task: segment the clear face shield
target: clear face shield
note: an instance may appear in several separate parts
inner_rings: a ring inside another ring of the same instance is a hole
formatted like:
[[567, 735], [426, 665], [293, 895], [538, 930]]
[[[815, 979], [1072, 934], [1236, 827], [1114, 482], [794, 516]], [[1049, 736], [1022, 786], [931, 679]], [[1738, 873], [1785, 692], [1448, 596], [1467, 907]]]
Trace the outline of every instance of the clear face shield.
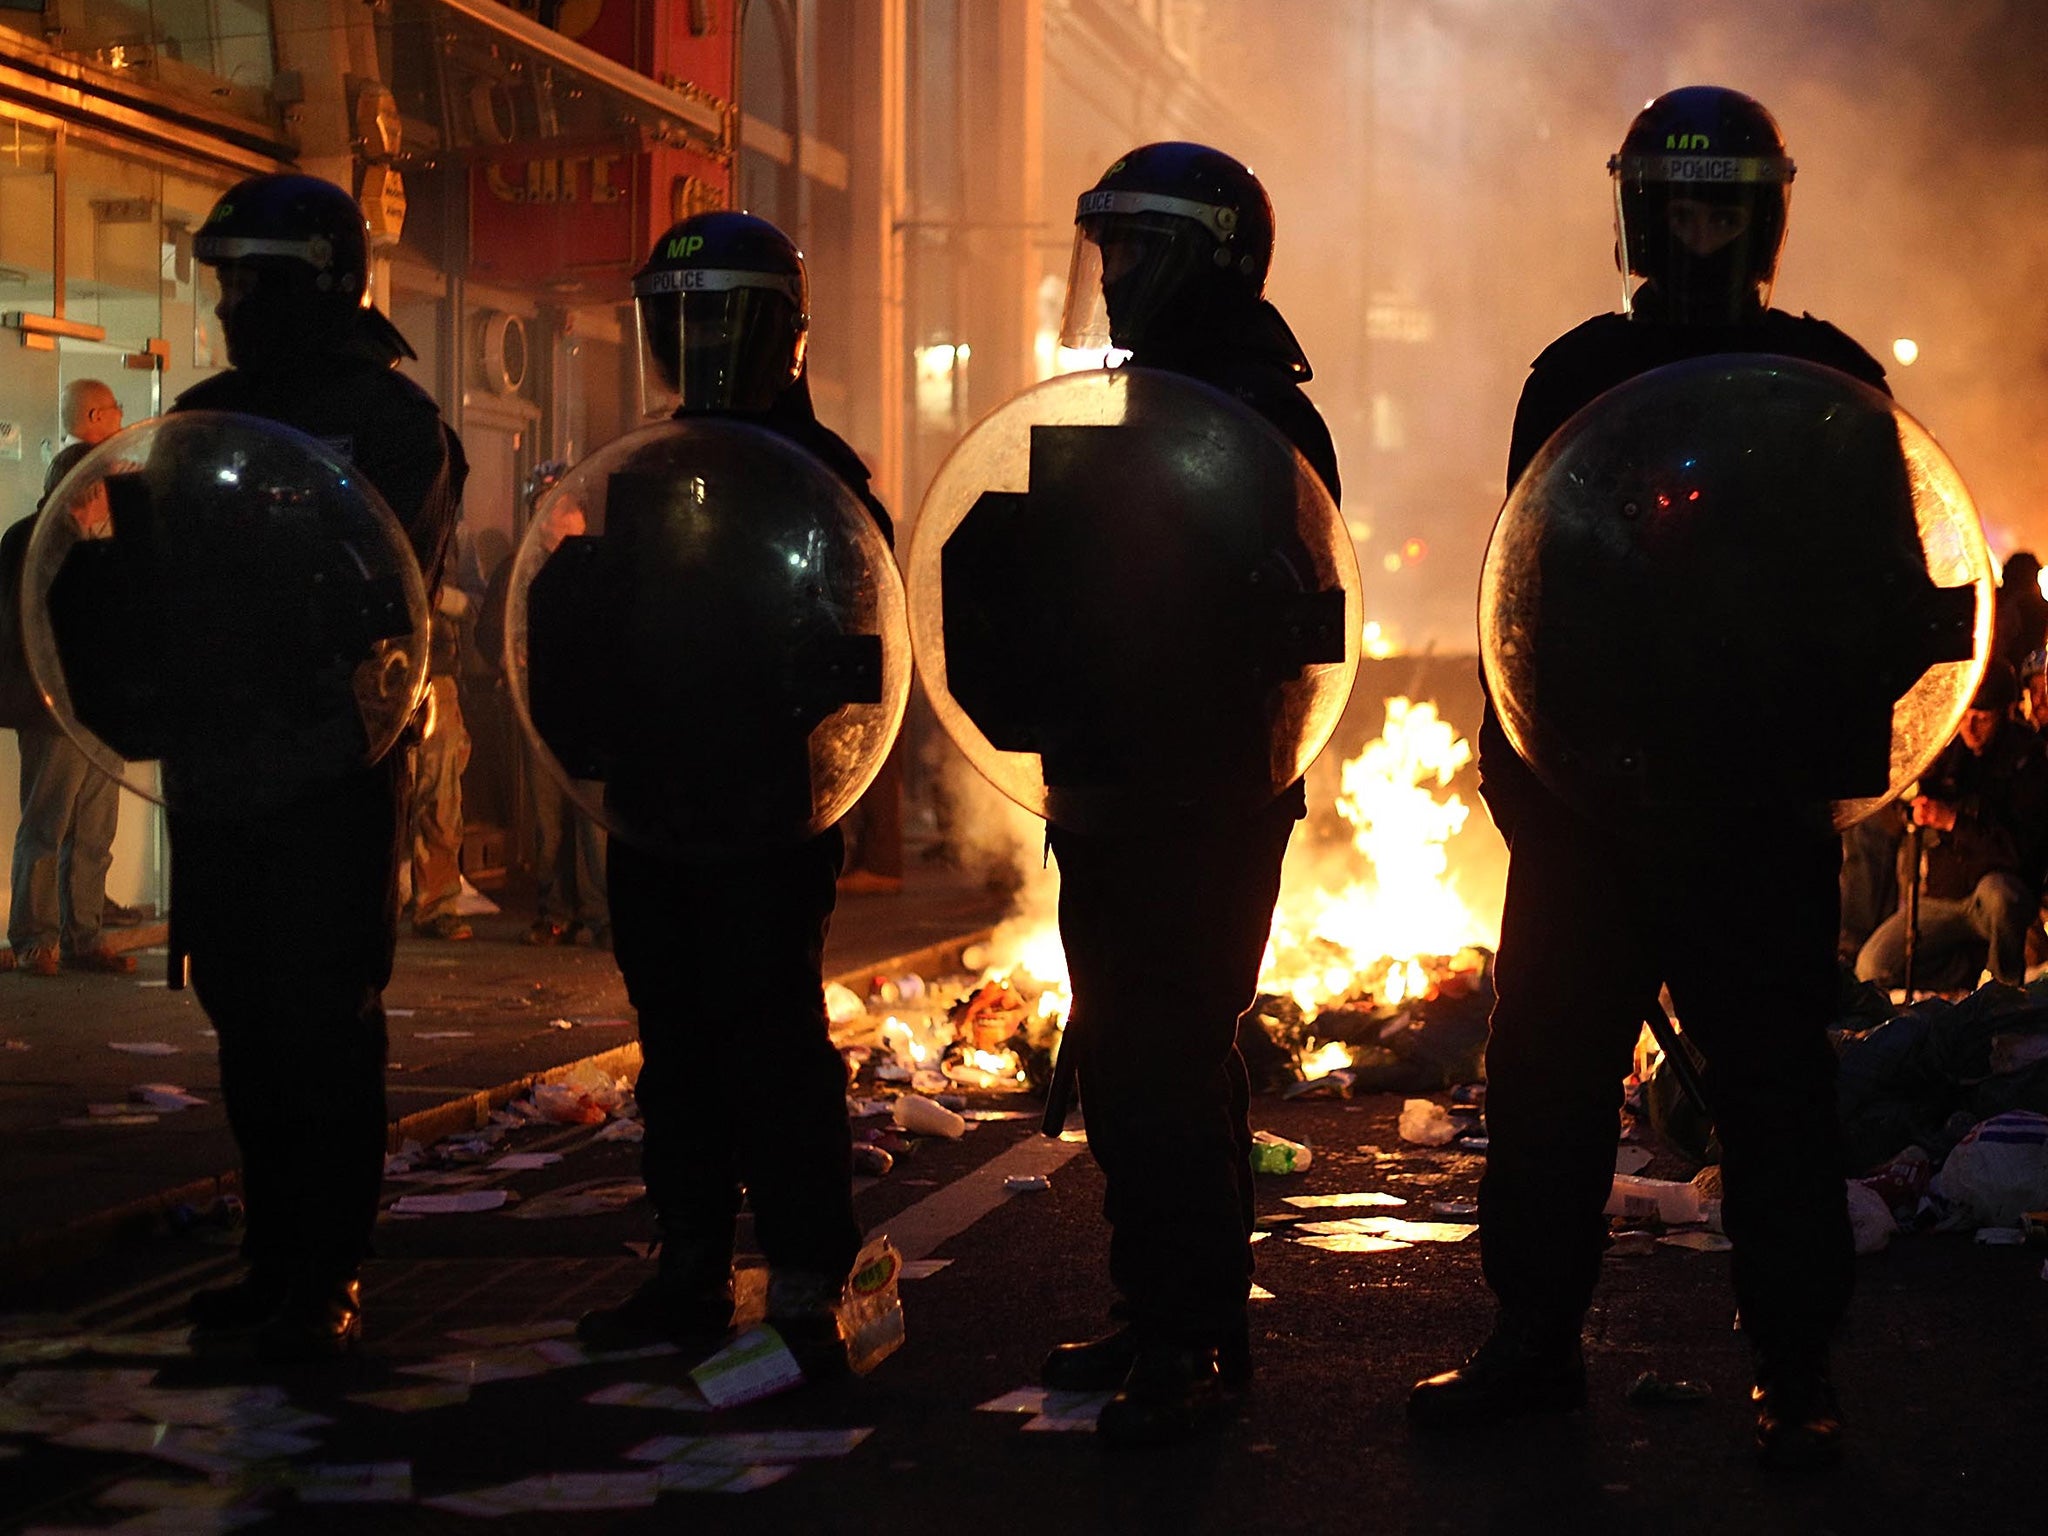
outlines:
[[776, 274], [722, 269], [676, 269], [645, 274], [635, 281], [641, 411], [646, 418], [686, 411], [764, 412], [802, 372], [809, 324], [795, 279]]
[[1154, 322], [1189, 296], [1204, 275], [1229, 263], [1228, 241], [1237, 224], [1237, 210], [1158, 194], [1093, 190], [1080, 199], [1060, 340], [1062, 349], [1100, 353], [1113, 349], [1127, 352], [1140, 345]]
[[1615, 193], [1617, 241], [1624, 254], [1623, 309], [1630, 317], [1693, 324], [1731, 324], [1752, 318], [1769, 307], [1779, 257], [1785, 237], [1793, 163], [1786, 157], [1671, 153], [1619, 156], [1610, 161]]

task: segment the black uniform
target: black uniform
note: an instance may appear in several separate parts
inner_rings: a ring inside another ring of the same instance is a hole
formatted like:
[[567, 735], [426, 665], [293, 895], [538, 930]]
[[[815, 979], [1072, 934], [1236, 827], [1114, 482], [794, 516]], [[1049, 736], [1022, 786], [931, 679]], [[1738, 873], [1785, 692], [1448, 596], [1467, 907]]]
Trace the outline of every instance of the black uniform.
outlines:
[[[402, 746], [377, 764], [317, 789], [287, 808], [234, 820], [170, 814], [173, 975], [189, 955], [193, 987], [217, 1030], [223, 1101], [242, 1154], [246, 1259], [259, 1282], [325, 1285], [352, 1277], [369, 1250], [385, 1150], [386, 1021], [381, 994], [391, 975], [397, 905], [396, 876], [409, 792]], [[281, 422], [329, 443], [377, 489], [405, 529], [431, 595], [437, 587], [467, 468], [458, 442], [425, 392], [387, 366], [387, 355], [369, 347], [339, 357], [305, 357], [291, 374], [234, 369], [186, 391], [170, 409], [236, 411]]]
[[[770, 1266], [838, 1280], [849, 1271], [861, 1243], [852, 1203], [845, 1067], [831, 1041], [823, 1001], [823, 954], [845, 848], [836, 825], [794, 848], [712, 862], [675, 861], [612, 838], [606, 860], [615, 953], [637, 1016], [643, 1063], [637, 1089], [645, 1119], [644, 1177], [664, 1231], [663, 1274], [716, 1285], [728, 1271], [743, 1187], [754, 1215], [756, 1239]], [[888, 538], [892, 520], [868, 489], [868, 471], [850, 447], [815, 418], [805, 382], [799, 379], [766, 414], [735, 413], [735, 418], [772, 429], [818, 458], [853, 491]], [[776, 1064], [773, 1090], [752, 1098], [731, 1092], [765, 1060]]]
[[[1075, 1049], [1091, 1152], [1109, 1180], [1104, 1213], [1112, 1228], [1110, 1267], [1121, 1311], [1143, 1337], [1204, 1347], [1243, 1331], [1250, 1274], [1253, 1208], [1247, 1075], [1235, 1043], [1238, 1018], [1251, 1003], [1278, 893], [1285, 847], [1306, 802], [1299, 781], [1268, 806], [1239, 822], [1117, 837], [1092, 836], [1053, 826], [1048, 838], [1061, 875], [1059, 921], [1074, 993], [1068, 1048]], [[1137, 350], [1130, 363], [1184, 374], [1232, 395], [1266, 418], [1296, 446], [1336, 498], [1340, 489], [1334, 450], [1323, 420], [1299, 388], [1311, 372], [1298, 343], [1272, 305], [1254, 300], [1200, 328]]]
[[[1708, 1057], [1706, 1086], [1724, 1151], [1725, 1215], [1744, 1330], [1761, 1354], [1819, 1361], [1851, 1293], [1851, 1255], [1833, 1085], [1835, 1062], [1824, 1032], [1835, 999], [1840, 841], [1825, 824], [1793, 817], [1683, 830], [1653, 846], [1606, 833], [1550, 794], [1512, 750], [1489, 703], [1479, 746], [1483, 794], [1512, 850], [1487, 1063], [1489, 1155], [1479, 1199], [1484, 1274], [1505, 1309], [1542, 1330], [1576, 1332], [1601, 1268], [1620, 1090], [1643, 1019], [1666, 984], [1686, 1030]], [[1671, 361], [1719, 353], [1768, 353], [1818, 362], [1884, 389], [1883, 368], [1843, 334], [1820, 321], [1770, 310], [1748, 325], [1682, 327], [1606, 314], [1565, 334], [1536, 360], [1515, 417], [1509, 485], [1561, 423], [1606, 389]]]

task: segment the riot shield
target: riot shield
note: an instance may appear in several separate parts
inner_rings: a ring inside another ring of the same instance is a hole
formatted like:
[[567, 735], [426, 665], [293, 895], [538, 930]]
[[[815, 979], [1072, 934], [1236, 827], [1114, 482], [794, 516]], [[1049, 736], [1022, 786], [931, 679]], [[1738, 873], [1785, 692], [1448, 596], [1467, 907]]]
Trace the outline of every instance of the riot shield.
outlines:
[[609, 832], [661, 855], [692, 861], [733, 857], [813, 836], [843, 816], [881, 768], [903, 718], [911, 668], [902, 583], [883, 534], [846, 484], [810, 454], [769, 430], [728, 418], [693, 415], [618, 438], [575, 467], [538, 503], [517, 555], [508, 593], [506, 666], [518, 715], [546, 771]]
[[429, 616], [418, 563], [397, 520], [362, 475], [319, 441], [268, 419], [223, 412], [191, 412], [153, 419], [116, 434], [82, 459], [46, 502], [30, 541], [23, 575], [23, 632], [31, 673], [60, 724], [96, 767], [138, 794], [194, 816], [239, 817], [274, 809], [378, 760], [395, 744], [427, 688]]
[[1223, 393], [1169, 372], [1129, 368], [1066, 375], [1023, 392], [976, 425], [947, 458], [923, 501], [910, 559], [911, 625], [924, 687], [944, 728], [977, 769], [1013, 801], [1063, 827], [1110, 834], [1241, 815], [1262, 806], [1302, 775], [1332, 733], [1354, 680], [1361, 641], [1359, 580], [1351, 541], [1327, 489], [1291, 444], [1259, 416]]
[[1992, 621], [1992, 571], [1976, 511], [1956, 469], [1927, 432], [1883, 393], [1819, 365], [1772, 356], [1726, 355], [1681, 362], [1638, 377], [1598, 397], [1557, 431], [1514, 486], [1494, 531], [1481, 582], [1481, 645], [1487, 683], [1510, 741], [1552, 791], [1596, 820], [1636, 831], [1724, 825], [1753, 813], [1832, 805], [1836, 825], [1849, 826], [1910, 784], [1952, 736], [1982, 674]]

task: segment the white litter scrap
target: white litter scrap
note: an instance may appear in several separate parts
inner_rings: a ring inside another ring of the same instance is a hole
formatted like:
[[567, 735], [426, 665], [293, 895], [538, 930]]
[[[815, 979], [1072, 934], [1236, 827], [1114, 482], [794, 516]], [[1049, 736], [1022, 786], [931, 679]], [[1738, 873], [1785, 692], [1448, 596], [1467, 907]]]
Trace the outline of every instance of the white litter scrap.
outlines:
[[303, 1504], [372, 1503], [410, 1503], [413, 1496], [412, 1463], [403, 1460], [361, 1464], [315, 1464], [294, 1470], [285, 1482]]
[[517, 1219], [534, 1220], [601, 1215], [635, 1204], [645, 1196], [645, 1185], [639, 1181], [604, 1180], [568, 1185], [539, 1193], [524, 1201], [511, 1215]]
[[1402, 1241], [1374, 1235], [1354, 1233], [1333, 1235], [1312, 1235], [1297, 1239], [1300, 1245], [1334, 1253], [1351, 1254], [1377, 1253], [1406, 1248], [1411, 1245]]
[[533, 1346], [510, 1346], [442, 1357], [434, 1360], [402, 1365], [397, 1368], [402, 1374], [425, 1377], [466, 1387], [544, 1375], [558, 1367], [537, 1353]]
[[62, 1128], [92, 1128], [149, 1125], [158, 1124], [160, 1117], [153, 1113], [126, 1113], [131, 1106], [90, 1106], [87, 1116], [63, 1118], [59, 1123]]
[[127, 1054], [158, 1057], [181, 1053], [181, 1048], [168, 1042], [160, 1041], [108, 1041], [109, 1048]]
[[1250, 1286], [1247, 1300], [1254, 1301], [1268, 1301], [1277, 1299], [1274, 1293], [1261, 1285], [1255, 1283]]
[[411, 1038], [422, 1041], [435, 1041], [472, 1038], [474, 1032], [469, 1030], [453, 1029], [417, 1031], [412, 1034]]
[[1443, 1107], [1428, 1099], [1411, 1098], [1404, 1101], [1398, 1124], [1398, 1133], [1403, 1141], [1418, 1145], [1437, 1146], [1447, 1144], [1457, 1136], [1459, 1127]]
[[1093, 1432], [1097, 1418], [1112, 1394], [1107, 1392], [1065, 1392], [1025, 1386], [979, 1405], [976, 1411], [1029, 1415], [1022, 1429], [1032, 1432]]
[[510, 1514], [536, 1512], [557, 1513], [612, 1509], [652, 1507], [662, 1490], [658, 1474], [652, 1471], [547, 1472], [504, 1485], [422, 1500], [425, 1506], [476, 1517], [493, 1518]]
[[225, 1477], [241, 1471], [253, 1463], [302, 1455], [317, 1449], [319, 1441], [300, 1435], [272, 1430], [165, 1425], [125, 1420], [99, 1420], [50, 1438], [51, 1444], [118, 1454], [151, 1456], [211, 1476]]
[[803, 1383], [803, 1371], [775, 1329], [761, 1325], [745, 1333], [691, 1371], [689, 1375], [712, 1406], [723, 1409], [766, 1398]]
[[711, 1404], [694, 1385], [679, 1386], [644, 1382], [618, 1382], [591, 1393], [582, 1400], [587, 1404], [667, 1411], [710, 1412]]
[[665, 1341], [628, 1349], [608, 1351], [591, 1351], [573, 1338], [553, 1338], [540, 1341], [531, 1346], [534, 1353], [558, 1368], [568, 1368], [591, 1364], [651, 1359], [674, 1355], [681, 1352], [677, 1346]]
[[1707, 1253], [1729, 1252], [1733, 1249], [1732, 1241], [1720, 1234], [1702, 1230], [1695, 1230], [1668, 1234], [1656, 1238], [1659, 1245]]
[[905, 1260], [898, 1276], [899, 1281], [909, 1281], [920, 1280], [933, 1276], [954, 1262], [951, 1258], [929, 1259]]
[[1652, 1161], [1652, 1155], [1648, 1149], [1639, 1146], [1617, 1145], [1615, 1171], [1620, 1174], [1637, 1174]]
[[1303, 1209], [1326, 1209], [1360, 1207], [1396, 1207], [1408, 1204], [1405, 1199], [1381, 1192], [1357, 1191], [1322, 1195], [1294, 1195], [1283, 1197], [1287, 1204]]
[[532, 1171], [549, 1167], [563, 1161], [563, 1154], [556, 1152], [507, 1153], [488, 1164], [488, 1171], [496, 1173]]
[[386, 1411], [404, 1413], [427, 1411], [461, 1404], [468, 1401], [471, 1392], [467, 1385], [448, 1383], [384, 1389], [349, 1395], [346, 1400]]
[[730, 1466], [785, 1463], [845, 1457], [860, 1446], [873, 1432], [872, 1427], [816, 1430], [786, 1430], [655, 1437], [623, 1453], [626, 1461], [667, 1464], [685, 1463]]
[[1393, 1239], [1403, 1243], [1462, 1241], [1478, 1230], [1477, 1225], [1468, 1223], [1411, 1221], [1390, 1217], [1363, 1217], [1337, 1220], [1299, 1223], [1294, 1232], [1322, 1236], [1364, 1234]]
[[656, 1468], [663, 1493], [678, 1491], [744, 1493], [768, 1486], [781, 1480], [796, 1469], [790, 1464], [734, 1466], [715, 1462], [677, 1462], [662, 1464]]
[[389, 1208], [397, 1215], [438, 1215], [479, 1213], [499, 1209], [515, 1198], [510, 1190], [499, 1189], [470, 1189], [450, 1192], [403, 1195]]

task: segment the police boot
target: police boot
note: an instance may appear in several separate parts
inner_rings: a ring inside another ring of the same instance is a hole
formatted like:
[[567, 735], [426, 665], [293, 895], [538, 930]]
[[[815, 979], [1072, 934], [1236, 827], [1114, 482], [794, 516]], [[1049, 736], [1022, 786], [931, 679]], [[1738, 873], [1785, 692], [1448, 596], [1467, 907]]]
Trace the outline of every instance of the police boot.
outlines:
[[[1041, 1367], [1041, 1383], [1047, 1390], [1081, 1392], [1112, 1391], [1121, 1385], [1130, 1372], [1138, 1350], [1131, 1328], [1126, 1324], [1093, 1340], [1057, 1345], [1047, 1355]], [[1238, 1323], [1224, 1330], [1217, 1339], [1216, 1354], [1219, 1379], [1227, 1392], [1248, 1390], [1252, 1378], [1247, 1324]]]
[[353, 1278], [326, 1281], [304, 1280], [290, 1286], [276, 1314], [256, 1334], [257, 1357], [269, 1364], [296, 1365], [335, 1359], [352, 1352], [359, 1340], [362, 1326], [360, 1280]]
[[287, 1276], [273, 1268], [252, 1268], [240, 1279], [230, 1285], [196, 1291], [188, 1300], [186, 1310], [195, 1331], [194, 1343], [200, 1347], [243, 1341], [270, 1322], [283, 1304], [288, 1287]]
[[656, 1274], [620, 1303], [583, 1314], [576, 1327], [576, 1338], [590, 1349], [601, 1352], [637, 1349], [665, 1342], [687, 1349], [707, 1350], [720, 1344], [730, 1329], [734, 1307], [731, 1238], [723, 1235], [710, 1240], [665, 1238], [660, 1250]]
[[1216, 1350], [1212, 1347], [1151, 1341], [1138, 1342], [1126, 1378], [1097, 1418], [1097, 1436], [1106, 1447], [1121, 1448], [1175, 1444], [1228, 1422], [1235, 1399], [1224, 1388], [1217, 1369]]
[[1831, 1465], [1840, 1459], [1842, 1435], [1840, 1412], [1824, 1354], [1817, 1359], [1774, 1360], [1765, 1354], [1758, 1359], [1756, 1384], [1751, 1395], [1757, 1409], [1755, 1440], [1759, 1459], [1765, 1466], [1793, 1471]]
[[1419, 1429], [1454, 1429], [1530, 1415], [1564, 1413], [1586, 1406], [1586, 1378], [1577, 1327], [1503, 1309], [1491, 1335], [1462, 1366], [1416, 1383], [1408, 1400], [1408, 1421]]
[[838, 1310], [845, 1281], [817, 1272], [779, 1268], [770, 1268], [765, 1321], [777, 1331], [809, 1381], [820, 1381], [848, 1375], [851, 1369]]

